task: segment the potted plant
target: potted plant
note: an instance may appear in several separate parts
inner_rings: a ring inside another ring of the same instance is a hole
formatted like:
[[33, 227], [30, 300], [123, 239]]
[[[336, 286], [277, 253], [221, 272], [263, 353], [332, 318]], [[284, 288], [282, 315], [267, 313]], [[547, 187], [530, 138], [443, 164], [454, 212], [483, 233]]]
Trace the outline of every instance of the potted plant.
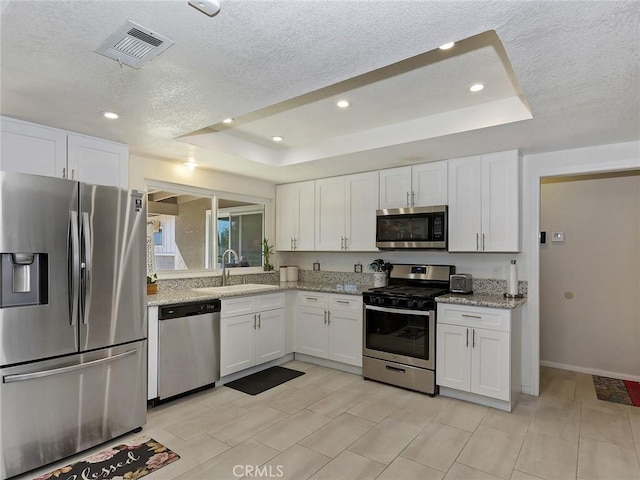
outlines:
[[147, 293], [148, 295], [155, 294], [157, 293], [157, 289], [158, 287], [157, 282], [158, 278], [156, 273], [147, 273]]
[[274, 270], [274, 266], [270, 262], [270, 255], [273, 254], [273, 246], [268, 244], [268, 240], [265, 236], [262, 243], [262, 253], [264, 257], [264, 265], [263, 267], [264, 271], [270, 271]]

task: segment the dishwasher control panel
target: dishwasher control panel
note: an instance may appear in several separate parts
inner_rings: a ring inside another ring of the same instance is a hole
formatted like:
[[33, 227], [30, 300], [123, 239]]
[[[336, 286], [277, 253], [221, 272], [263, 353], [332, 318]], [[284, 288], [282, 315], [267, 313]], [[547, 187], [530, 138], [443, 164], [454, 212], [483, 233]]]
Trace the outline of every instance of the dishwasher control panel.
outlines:
[[203, 302], [201, 301], [189, 303], [174, 304], [160, 307], [159, 310], [159, 320], [163, 320], [181, 317], [214, 313], [221, 312], [221, 301], [218, 299]]

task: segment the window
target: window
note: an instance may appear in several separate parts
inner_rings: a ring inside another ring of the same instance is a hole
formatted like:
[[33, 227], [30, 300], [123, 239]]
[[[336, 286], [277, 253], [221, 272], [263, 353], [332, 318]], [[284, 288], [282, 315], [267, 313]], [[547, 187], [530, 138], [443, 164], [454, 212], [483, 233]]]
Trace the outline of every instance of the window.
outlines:
[[[148, 220], [153, 223], [153, 242], [157, 271], [203, 271], [222, 268], [222, 253], [229, 248], [237, 252], [239, 260], [235, 267], [261, 267], [263, 262], [261, 251], [261, 243], [264, 236], [264, 204], [255, 199], [243, 200], [238, 195], [226, 195], [199, 189], [158, 183], [149, 185], [148, 202]], [[226, 263], [235, 262], [235, 257], [225, 256]], [[217, 221], [212, 223], [212, 213], [216, 211]], [[214, 264], [210, 259], [216, 259]]]

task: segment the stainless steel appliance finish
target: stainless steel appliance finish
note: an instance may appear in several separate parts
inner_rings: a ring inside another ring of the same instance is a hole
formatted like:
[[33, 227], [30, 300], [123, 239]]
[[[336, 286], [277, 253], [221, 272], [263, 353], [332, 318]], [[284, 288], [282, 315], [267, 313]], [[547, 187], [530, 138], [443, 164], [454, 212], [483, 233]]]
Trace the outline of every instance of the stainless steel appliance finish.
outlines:
[[450, 290], [452, 293], [469, 294], [473, 293], [472, 286], [472, 274], [461, 274], [454, 274], [450, 276]]
[[219, 357], [220, 353], [220, 319], [221, 303], [219, 299], [203, 302], [165, 306], [159, 309], [159, 345], [158, 354], [159, 358], [158, 387], [159, 399], [164, 399], [205, 386], [213, 384], [220, 379]]
[[363, 377], [434, 395], [438, 392], [435, 380], [435, 358], [436, 318], [435, 297], [448, 292], [449, 276], [455, 272], [455, 267], [448, 265], [401, 265], [392, 265], [388, 287], [375, 288], [364, 293], [365, 315], [363, 334]]
[[435, 206], [377, 210], [376, 225], [376, 247], [380, 249], [429, 249], [446, 250], [448, 246], [448, 206]]
[[[13, 173], [0, 172], [0, 270], [0, 378], [0, 478], [4, 479], [57, 460], [103, 442], [146, 423], [146, 300], [145, 296], [146, 210], [142, 194], [109, 187], [89, 185], [67, 180]], [[14, 261], [4, 261], [11, 255]]]

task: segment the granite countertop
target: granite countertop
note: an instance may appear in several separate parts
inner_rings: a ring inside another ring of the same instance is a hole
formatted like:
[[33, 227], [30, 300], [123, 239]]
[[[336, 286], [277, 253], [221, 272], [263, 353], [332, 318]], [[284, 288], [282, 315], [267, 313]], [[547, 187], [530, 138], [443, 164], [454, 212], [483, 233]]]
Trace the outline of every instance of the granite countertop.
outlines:
[[506, 309], [514, 309], [523, 304], [527, 301], [527, 297], [512, 299], [507, 298], [502, 294], [492, 294], [480, 293], [467, 295], [451, 293], [436, 297], [436, 302], [440, 303], [464, 305]]
[[147, 306], [155, 306], [194, 302], [234, 297], [267, 294], [290, 290], [313, 291], [327, 293], [333, 293], [351, 295], [360, 295], [370, 287], [362, 287], [358, 285], [342, 284], [338, 284], [334, 283], [330, 284], [301, 282], [281, 282], [278, 284], [271, 284], [278, 287], [266, 290], [262, 289], [256, 290], [246, 290], [231, 292], [208, 293], [195, 291], [190, 289], [160, 291], [156, 294], [147, 296]]

